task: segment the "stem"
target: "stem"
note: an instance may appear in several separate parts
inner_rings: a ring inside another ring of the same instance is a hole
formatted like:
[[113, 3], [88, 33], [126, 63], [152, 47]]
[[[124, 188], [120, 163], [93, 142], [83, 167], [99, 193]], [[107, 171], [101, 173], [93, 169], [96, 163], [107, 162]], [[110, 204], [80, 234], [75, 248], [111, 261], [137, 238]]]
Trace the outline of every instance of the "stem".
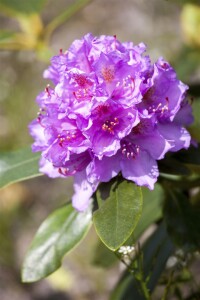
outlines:
[[[135, 268], [133, 264], [133, 263], [128, 264], [116, 251], [115, 253], [116, 255], [127, 268], [127, 269], [133, 277], [138, 285], [138, 287], [145, 298], [147, 300], [151, 300], [151, 295], [146, 282], [144, 278], [143, 267], [143, 254], [141, 251], [139, 244], [138, 245], [138, 253], [140, 253], [135, 255], [138, 256], [137, 267]], [[131, 257], [129, 257], [130, 259], [131, 262]], [[137, 275], [136, 272], [139, 272]]]
[[141, 249], [140, 243], [138, 241], [138, 255], [137, 253], [138, 257], [138, 263], [140, 275], [140, 279], [135, 278], [138, 282], [140, 285], [141, 290], [145, 298], [145, 299], [150, 300], [151, 300], [151, 297], [150, 292], [147, 286], [147, 280], [145, 280], [144, 275], [144, 269], [143, 264], [144, 266], [144, 260], [143, 253]]
[[146, 283], [143, 279], [139, 281], [140, 286], [142, 291], [145, 298], [145, 299], [150, 300], [151, 300], [151, 296], [148, 288], [147, 287]]
[[166, 286], [162, 297], [161, 300], [166, 300], [168, 295], [169, 291], [172, 281], [174, 273], [174, 269], [170, 274], [169, 279]]
[[65, 22], [78, 12], [80, 10], [92, 1], [90, 0], [78, 0], [70, 6], [62, 13], [51, 21], [46, 27], [44, 31], [44, 34], [45, 40], [48, 44], [51, 35], [56, 28]]

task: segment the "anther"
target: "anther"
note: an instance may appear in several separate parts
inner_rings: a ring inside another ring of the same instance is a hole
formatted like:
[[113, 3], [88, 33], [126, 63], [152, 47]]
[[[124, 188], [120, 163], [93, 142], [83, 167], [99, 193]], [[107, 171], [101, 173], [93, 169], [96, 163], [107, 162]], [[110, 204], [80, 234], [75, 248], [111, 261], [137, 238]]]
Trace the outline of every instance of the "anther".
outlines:
[[134, 78], [131, 77], [131, 87], [134, 92], [135, 89], [135, 82]]
[[116, 39], [117, 39], [116, 35], [113, 35], [114, 39], [114, 48], [116, 51]]
[[49, 98], [51, 95], [50, 94], [49, 87], [50, 89], [50, 85], [48, 84], [45, 89], [45, 91]]
[[103, 66], [101, 72], [104, 79], [107, 83], [111, 83], [113, 80], [115, 76], [114, 77], [115, 73], [115, 70], [114, 65], [111, 65], [107, 66]]
[[69, 169], [67, 167], [64, 171], [62, 168], [58, 168], [58, 171], [61, 175], [68, 176]]
[[109, 133], [114, 134], [114, 127], [119, 123], [118, 118], [116, 118], [115, 116], [114, 121], [106, 120], [102, 126], [102, 128], [104, 131], [108, 131]]

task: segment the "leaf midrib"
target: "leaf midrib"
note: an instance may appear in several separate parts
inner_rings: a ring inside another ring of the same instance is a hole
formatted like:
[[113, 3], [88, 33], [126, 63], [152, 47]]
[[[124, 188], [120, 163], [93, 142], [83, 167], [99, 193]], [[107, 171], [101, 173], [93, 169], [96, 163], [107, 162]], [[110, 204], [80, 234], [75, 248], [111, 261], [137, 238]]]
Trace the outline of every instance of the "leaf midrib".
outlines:
[[22, 166], [28, 163], [33, 161], [38, 160], [39, 156], [38, 157], [32, 158], [25, 161], [16, 163], [16, 164], [11, 165], [10, 164], [8, 168], [4, 168], [2, 172], [0, 169], [0, 175], [5, 173], [12, 169], [14, 169], [20, 166]]

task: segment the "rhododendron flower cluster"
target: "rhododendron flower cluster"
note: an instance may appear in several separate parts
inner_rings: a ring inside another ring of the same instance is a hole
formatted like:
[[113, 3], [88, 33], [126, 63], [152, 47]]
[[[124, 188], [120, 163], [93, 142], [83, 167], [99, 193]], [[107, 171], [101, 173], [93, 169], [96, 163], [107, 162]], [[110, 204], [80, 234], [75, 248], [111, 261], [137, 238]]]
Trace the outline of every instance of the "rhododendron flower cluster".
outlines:
[[87, 207], [91, 197], [100, 182], [106, 182], [121, 172], [123, 177], [134, 182], [138, 185], [153, 189], [159, 173], [156, 161], [163, 158], [168, 151], [177, 151], [182, 148], [188, 148], [190, 144], [190, 135], [184, 127], [192, 122], [191, 107], [185, 99], [185, 95], [188, 87], [179, 80], [173, 68], [164, 59], [160, 58], [152, 65], [149, 57], [144, 54], [146, 48], [143, 42], [135, 46], [130, 42], [120, 43], [115, 36], [105, 36], [95, 37], [91, 34], [87, 34], [80, 40], [75, 40], [66, 52], [60, 51], [59, 55], [52, 58], [51, 65], [44, 73], [44, 77], [49, 79], [53, 82], [37, 97], [37, 102], [40, 108], [37, 119], [30, 124], [30, 131], [35, 140], [32, 147], [33, 151], [41, 151], [40, 171], [51, 177], [61, 177], [74, 176], [74, 183], [75, 193], [72, 199], [73, 206], [81, 211]]

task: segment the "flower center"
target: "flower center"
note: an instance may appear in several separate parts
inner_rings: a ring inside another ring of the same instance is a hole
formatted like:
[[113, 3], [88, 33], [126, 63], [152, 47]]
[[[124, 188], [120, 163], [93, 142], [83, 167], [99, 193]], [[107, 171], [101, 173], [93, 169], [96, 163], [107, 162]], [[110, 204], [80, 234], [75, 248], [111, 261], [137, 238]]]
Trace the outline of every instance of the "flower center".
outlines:
[[155, 93], [155, 87], [150, 87], [148, 91], [144, 94], [143, 99], [146, 100], [151, 100], [152, 96], [153, 97]]
[[76, 132], [71, 132], [67, 131], [65, 135], [62, 135], [58, 134], [59, 144], [62, 148], [64, 142], [72, 142], [76, 139], [77, 135]]
[[97, 115], [101, 116], [109, 113], [109, 105], [107, 104], [102, 104], [104, 105], [100, 105], [96, 107], [93, 113], [95, 114], [99, 114]]
[[86, 167], [90, 161], [91, 160], [90, 156], [88, 152], [84, 152], [80, 154], [79, 155], [75, 154], [70, 155], [70, 160], [66, 161], [64, 165], [58, 168], [58, 172], [63, 175], [66, 176], [70, 176], [76, 174], [76, 173], [81, 171], [86, 168]]
[[104, 79], [107, 83], [111, 83], [113, 80], [115, 76], [115, 70], [114, 65], [110, 65], [108, 66], [103, 66], [101, 70], [102, 75]]
[[102, 126], [102, 129], [107, 132], [111, 133], [109, 134], [114, 134], [114, 130], [115, 126], [119, 124], [119, 122], [118, 118], [115, 117], [113, 120], [114, 121], [106, 120]]
[[76, 85], [76, 89], [73, 93], [73, 94], [77, 101], [87, 100], [85, 99], [90, 100], [92, 98], [91, 87], [93, 84], [84, 74], [80, 74], [74, 73], [72, 76], [78, 86], [78, 88]]
[[85, 75], [81, 74], [73, 74], [73, 77], [76, 82], [79, 86], [83, 88], [89, 86], [87, 85], [91, 85], [91, 83], [87, 78]]
[[139, 122], [141, 123], [139, 123], [132, 129], [132, 133], [135, 135], [147, 134], [152, 131], [152, 126], [149, 120], [144, 120], [144, 119]]
[[121, 151], [124, 156], [129, 159], [133, 159], [139, 154], [140, 148], [138, 145], [133, 144], [130, 142], [125, 141], [123, 143], [122, 142]]
[[167, 96], [165, 99], [166, 103], [165, 105], [162, 103], [161, 102], [156, 105], [153, 104], [148, 107], [150, 108], [148, 108], [150, 113], [158, 113], [162, 115], [166, 112], [169, 111], [169, 99]]

